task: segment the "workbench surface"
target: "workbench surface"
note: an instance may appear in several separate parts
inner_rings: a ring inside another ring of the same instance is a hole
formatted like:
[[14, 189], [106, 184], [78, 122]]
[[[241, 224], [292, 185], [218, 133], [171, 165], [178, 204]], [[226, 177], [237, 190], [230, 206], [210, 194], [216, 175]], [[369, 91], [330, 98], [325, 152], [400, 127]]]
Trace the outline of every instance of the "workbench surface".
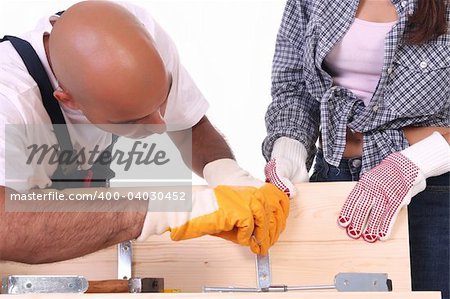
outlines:
[[[411, 292], [407, 219], [406, 208], [400, 213], [390, 240], [371, 244], [361, 240], [352, 240], [337, 224], [337, 218], [343, 203], [355, 184], [351, 182], [337, 182], [335, 183], [310, 183], [297, 185], [299, 191], [296, 198], [291, 201], [291, 207], [286, 230], [281, 236], [279, 241], [271, 250], [272, 285], [304, 285], [333, 284], [335, 275], [339, 272], [386, 272], [393, 283], [393, 290], [397, 292]], [[249, 249], [215, 237], [204, 237], [185, 241], [175, 242], [171, 241], [167, 233], [161, 236], [154, 236], [141, 243], [133, 242], [133, 277], [164, 277], [166, 289], [179, 289], [185, 292], [201, 292], [203, 286], [216, 287], [256, 287], [255, 255], [251, 253]], [[46, 274], [51, 275], [82, 275], [91, 280], [117, 279], [117, 246], [109, 248], [77, 259], [57, 263], [41, 265], [29, 265], [7, 262], [0, 262], [0, 275]], [[147, 298], [173, 298], [196, 298], [216, 298], [230, 297], [230, 294], [161, 294], [144, 296]], [[347, 293], [316, 294], [302, 293], [300, 298], [379, 298], [379, 295], [364, 294], [364, 297]], [[295, 298], [301, 293], [266, 294], [244, 295], [232, 294], [233, 297], [242, 296], [249, 298], [265, 296]], [[415, 293], [407, 297], [405, 293], [403, 297], [395, 294], [383, 294], [384, 298], [433, 298], [431, 294]], [[111, 298], [113, 295], [98, 295], [91, 298]], [[195, 185], [194, 189], [200, 189], [205, 187]], [[32, 298], [45, 298], [46, 295], [37, 296]]]

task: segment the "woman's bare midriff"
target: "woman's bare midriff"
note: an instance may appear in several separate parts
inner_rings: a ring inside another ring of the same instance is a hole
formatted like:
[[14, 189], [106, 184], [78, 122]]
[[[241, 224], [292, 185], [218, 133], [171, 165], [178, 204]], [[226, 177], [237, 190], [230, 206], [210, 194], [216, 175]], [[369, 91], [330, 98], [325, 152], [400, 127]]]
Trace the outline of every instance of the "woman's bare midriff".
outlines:
[[363, 134], [361, 133], [355, 132], [347, 128], [346, 135], [346, 146], [343, 155], [344, 158], [349, 158], [362, 156], [363, 148]]
[[[403, 127], [403, 132], [410, 145], [411, 145], [431, 135], [433, 132], [438, 131], [448, 139], [448, 137], [450, 134], [450, 128], [438, 127]], [[346, 146], [343, 154], [343, 158], [349, 158], [358, 157], [362, 156], [363, 142], [363, 133], [355, 132], [347, 128], [346, 135]], [[321, 139], [319, 139], [319, 146], [322, 147]]]

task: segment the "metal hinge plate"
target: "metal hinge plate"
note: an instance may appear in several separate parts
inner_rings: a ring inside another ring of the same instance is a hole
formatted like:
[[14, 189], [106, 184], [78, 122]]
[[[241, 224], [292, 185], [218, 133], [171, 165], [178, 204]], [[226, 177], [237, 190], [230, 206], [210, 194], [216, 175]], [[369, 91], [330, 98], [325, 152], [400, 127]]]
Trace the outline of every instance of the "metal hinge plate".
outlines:
[[82, 276], [64, 276], [38, 275], [10, 275], [2, 278], [2, 285], [1, 294], [15, 294], [38, 293], [84, 293], [88, 287], [88, 281]]

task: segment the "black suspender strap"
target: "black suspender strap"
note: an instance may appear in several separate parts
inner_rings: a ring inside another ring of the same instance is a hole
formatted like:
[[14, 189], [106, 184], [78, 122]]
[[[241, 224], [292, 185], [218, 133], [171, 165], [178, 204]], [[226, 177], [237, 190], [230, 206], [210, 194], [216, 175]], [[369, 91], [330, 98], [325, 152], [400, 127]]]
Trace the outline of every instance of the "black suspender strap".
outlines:
[[44, 106], [52, 122], [54, 131], [62, 151], [73, 151], [73, 148], [67, 128], [65, 125], [66, 123], [60, 107], [53, 95], [53, 88], [45, 70], [37, 54], [31, 45], [25, 40], [12, 36], [7, 35], [2, 39], [10, 41], [22, 59], [29, 73], [38, 85], [40, 91]]
[[[6, 35], [0, 42], [9, 41], [22, 59], [29, 73], [37, 84], [42, 97], [43, 105], [52, 122], [53, 128], [60, 147], [60, 151], [74, 153], [73, 147], [63, 114], [59, 105], [53, 94], [53, 88], [43, 65], [37, 54], [31, 45], [26, 41], [17, 37]], [[108, 184], [110, 178], [114, 177], [114, 173], [110, 167], [112, 148], [118, 137], [113, 134], [111, 145], [99, 156], [108, 155], [108, 161], [95, 161], [90, 170], [78, 170], [78, 161], [63, 161], [67, 163], [60, 162], [57, 169], [52, 177], [52, 187], [59, 189], [70, 187], [104, 186]]]

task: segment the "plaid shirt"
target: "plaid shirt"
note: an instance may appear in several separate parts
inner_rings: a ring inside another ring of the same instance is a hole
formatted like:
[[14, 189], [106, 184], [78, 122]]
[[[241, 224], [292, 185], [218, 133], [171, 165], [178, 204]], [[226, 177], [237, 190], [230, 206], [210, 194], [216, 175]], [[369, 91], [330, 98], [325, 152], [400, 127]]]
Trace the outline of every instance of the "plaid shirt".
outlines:
[[[263, 143], [263, 153], [266, 159], [270, 159], [274, 142], [280, 137], [285, 136], [299, 141], [304, 144], [308, 152], [307, 167], [311, 166], [316, 150], [315, 145], [321, 128], [324, 157], [328, 163], [338, 166], [346, 145], [346, 128], [363, 133], [362, 173], [374, 167], [390, 153], [399, 151], [407, 147], [408, 143], [401, 129], [406, 126], [433, 126], [450, 127], [450, 32], [424, 45], [409, 45], [401, 43], [408, 15], [412, 13], [417, 5], [417, 0], [392, 0], [399, 17], [398, 22], [388, 34], [385, 40], [384, 64], [379, 82], [370, 103], [367, 107], [349, 90], [343, 87], [333, 85], [332, 77], [321, 67], [324, 59], [335, 43], [342, 38], [352, 24], [359, 2], [355, 0], [288, 0], [277, 38], [272, 75], [272, 101], [266, 115], [266, 123], [268, 134]], [[447, 18], [450, 19], [450, 7], [447, 12]]]

